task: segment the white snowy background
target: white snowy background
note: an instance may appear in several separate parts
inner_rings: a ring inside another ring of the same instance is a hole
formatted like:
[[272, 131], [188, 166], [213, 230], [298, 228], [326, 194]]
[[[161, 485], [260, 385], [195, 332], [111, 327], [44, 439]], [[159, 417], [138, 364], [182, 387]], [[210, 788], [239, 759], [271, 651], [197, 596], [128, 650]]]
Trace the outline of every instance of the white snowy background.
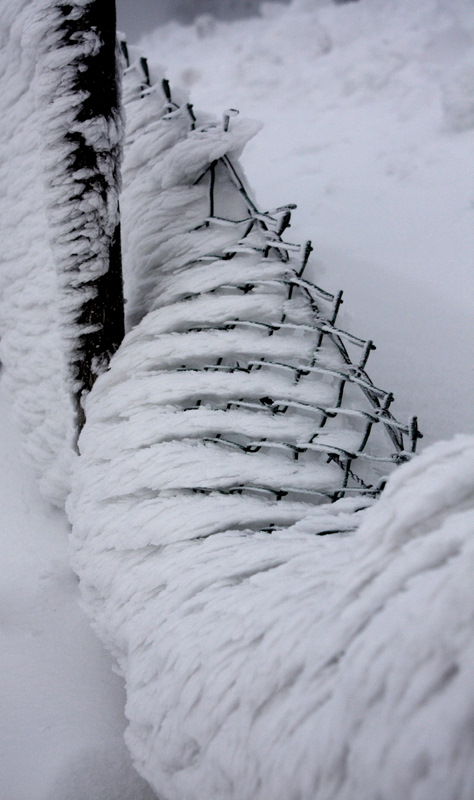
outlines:
[[[426, 444], [472, 429], [471, 315], [474, 199], [472, 186], [474, 107], [473, 14], [469, 0], [421, 0], [416, 4], [401, 0], [362, 0], [344, 5], [296, 0], [288, 7], [262, 6], [262, 18], [223, 24], [205, 16], [188, 28], [171, 23], [149, 34], [140, 45], [152, 63], [164, 65], [172, 83], [188, 86], [195, 106], [218, 113], [232, 105], [244, 115], [263, 120], [266, 126], [245, 150], [243, 162], [262, 207], [297, 202], [290, 236], [296, 241], [312, 238], [317, 251], [313, 279], [332, 292], [342, 287], [351, 331], [374, 340], [378, 349], [369, 362], [373, 381], [395, 392], [399, 418], [418, 413]], [[0, 750], [0, 788], [8, 800], [141, 800], [152, 795], [134, 774], [122, 742], [124, 697], [121, 681], [110, 674], [111, 664], [78, 606], [77, 584], [66, 558], [67, 523], [61, 512], [51, 510], [39, 497], [27, 465], [21, 461], [15, 430], [3, 399], [1, 426], [2, 483], [0, 500], [3, 550], [0, 584], [2, 746]]]

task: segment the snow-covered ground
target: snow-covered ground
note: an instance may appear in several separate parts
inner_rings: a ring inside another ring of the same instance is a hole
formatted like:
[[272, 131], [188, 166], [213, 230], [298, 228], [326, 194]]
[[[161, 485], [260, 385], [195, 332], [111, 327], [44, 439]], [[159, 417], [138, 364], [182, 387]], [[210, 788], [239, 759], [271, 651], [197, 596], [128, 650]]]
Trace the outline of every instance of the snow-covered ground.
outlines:
[[[472, 371], [470, 367], [474, 201], [472, 191], [474, 108], [473, 15], [470, 0], [364, 0], [339, 6], [320, 0], [295, 0], [290, 7], [264, 6], [262, 19], [220, 24], [207, 17], [186, 28], [172, 23], [148, 35], [141, 45], [153, 64], [164, 64], [173, 83], [187, 86], [196, 106], [219, 113], [230, 106], [266, 124], [244, 153], [244, 164], [261, 206], [271, 208], [287, 202], [298, 203], [290, 235], [296, 241], [312, 238], [316, 251], [312, 277], [330, 292], [344, 287], [349, 329], [364, 337], [373, 338], [379, 349], [369, 360], [373, 381], [395, 392], [399, 418], [418, 413], [426, 444], [472, 428]], [[4, 398], [0, 424], [2, 558], [0, 567], [1, 705], [0, 790], [7, 800], [136, 800], [152, 796], [132, 772], [122, 741], [124, 696], [121, 681], [110, 673], [111, 662], [93, 636], [79, 607], [77, 585], [67, 562], [65, 517], [42, 502], [28, 469], [20, 460], [16, 436]]]
[[112, 662], [92, 632], [87, 619], [79, 606], [78, 582], [68, 562], [67, 543], [68, 526], [63, 513], [51, 507], [40, 497], [31, 473], [19, 455], [20, 444], [0, 384], [0, 471], [2, 478], [0, 486], [1, 569], [0, 588], [0, 716], [2, 723], [0, 738], [0, 796], [7, 800], [147, 800], [154, 796], [136, 774], [123, 741], [126, 720], [123, 711], [125, 699], [122, 681], [112, 673]]

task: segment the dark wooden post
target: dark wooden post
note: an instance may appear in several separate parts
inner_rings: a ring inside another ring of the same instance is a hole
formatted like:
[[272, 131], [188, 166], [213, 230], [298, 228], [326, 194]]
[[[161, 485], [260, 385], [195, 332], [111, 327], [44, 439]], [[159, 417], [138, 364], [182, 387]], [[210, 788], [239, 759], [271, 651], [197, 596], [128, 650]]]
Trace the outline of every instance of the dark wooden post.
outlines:
[[120, 94], [117, 64], [115, 0], [90, 0], [85, 5], [75, 1], [51, 0], [51, 26], [39, 65], [42, 104], [45, 172], [51, 233], [51, 244], [58, 275], [59, 303], [68, 370], [77, 417], [78, 434], [85, 421], [83, 401], [99, 373], [105, 369], [111, 356], [117, 349], [124, 335], [124, 314], [118, 198], [120, 183], [121, 125]]

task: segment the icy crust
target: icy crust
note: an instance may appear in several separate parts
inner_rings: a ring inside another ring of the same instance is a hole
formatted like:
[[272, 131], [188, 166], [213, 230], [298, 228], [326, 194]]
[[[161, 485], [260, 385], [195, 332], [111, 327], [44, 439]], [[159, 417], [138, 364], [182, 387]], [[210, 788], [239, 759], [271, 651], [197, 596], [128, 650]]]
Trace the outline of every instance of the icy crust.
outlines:
[[[123, 218], [124, 276], [128, 326], [133, 327], [159, 300], [161, 289], [160, 279], [162, 271], [173, 272], [198, 257], [219, 251], [240, 240], [245, 226], [236, 226], [232, 232], [227, 228], [210, 229], [202, 223], [211, 213], [207, 181], [201, 179], [211, 164], [226, 156], [238, 158], [246, 143], [259, 129], [259, 124], [246, 120], [233, 120], [228, 127], [194, 111], [183, 93], [172, 91], [162, 73], [149, 75], [146, 64], [133, 49], [128, 50], [123, 81], [123, 99], [127, 122], [123, 169], [123, 192], [121, 199]], [[220, 167], [213, 176], [221, 210], [238, 220], [247, 216], [245, 207]]]
[[2, 46], [0, 52], [0, 77], [2, 88], [0, 95], [0, 213], [2, 236], [0, 259], [0, 357], [4, 370], [4, 384], [12, 400], [12, 410], [21, 431], [25, 455], [35, 471], [43, 495], [57, 505], [63, 505], [69, 486], [69, 477], [72, 455], [72, 410], [65, 389], [65, 374], [57, 315], [56, 288], [53, 259], [47, 239], [47, 219], [44, 208], [40, 157], [39, 152], [37, 104], [33, 86], [36, 53], [35, 37], [38, 32], [35, 14], [38, 7], [35, 3], [5, 0], [1, 5]]
[[[434, 446], [393, 474], [378, 504], [363, 511], [353, 499], [311, 508], [307, 504], [266, 498], [151, 491], [142, 466], [142, 451], [123, 453], [129, 431], [126, 423], [117, 426], [114, 412], [107, 421], [97, 412], [107, 404], [105, 396], [88, 410], [91, 427], [84, 434], [69, 509], [73, 525], [72, 547], [86, 605], [99, 635], [116, 656], [127, 683], [128, 744], [138, 769], [160, 795], [175, 800], [211, 797], [257, 800], [300, 798], [412, 800], [470, 800], [474, 790], [474, 773], [471, 756], [474, 697], [472, 678], [474, 599], [472, 590], [474, 497], [474, 439], [465, 436]], [[274, 533], [260, 532], [273, 517], [280, 527]], [[132, 486], [124, 480], [121, 464], [127, 465], [127, 475], [136, 477]], [[347, 533], [321, 537], [313, 534], [337, 530]]]

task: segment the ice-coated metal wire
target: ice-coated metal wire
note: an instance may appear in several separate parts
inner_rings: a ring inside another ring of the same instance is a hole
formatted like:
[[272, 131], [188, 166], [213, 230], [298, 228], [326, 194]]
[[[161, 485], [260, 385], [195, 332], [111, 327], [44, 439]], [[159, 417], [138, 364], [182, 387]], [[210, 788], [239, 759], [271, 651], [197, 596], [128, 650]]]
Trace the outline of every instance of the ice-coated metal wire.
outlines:
[[[303, 276], [313, 247], [310, 241], [303, 246], [283, 239], [295, 207], [292, 203], [267, 212], [257, 208], [238, 166], [227, 154], [206, 164], [193, 183], [207, 186], [208, 214], [197, 228], [228, 228], [233, 234], [228, 245], [192, 259], [179, 270], [179, 287], [171, 301], [189, 304], [189, 324], [181, 320], [176, 333], [190, 344], [188, 356], [184, 347], [180, 365], [158, 364], [158, 368], [194, 375], [201, 386], [205, 375], [219, 374], [233, 376], [227, 392], [221, 388], [217, 396], [210, 384], [197, 399], [193, 391], [182, 404], [183, 414], [191, 410], [242, 412], [257, 418], [286, 416], [291, 420], [304, 419], [308, 433], [302, 438], [297, 424], [291, 437], [288, 424], [283, 439], [275, 426], [273, 436], [248, 434], [238, 428], [216, 429], [201, 437], [201, 443], [251, 457], [255, 453], [328, 466], [328, 485], [313, 488], [290, 481], [278, 490], [261, 482], [238, 481], [225, 487], [200, 487], [197, 474], [195, 492], [268, 494], [279, 500], [284, 497], [336, 499], [355, 494], [376, 496], [382, 490], [388, 470], [412, 457], [420, 436], [416, 416], [403, 425], [391, 413], [393, 394], [374, 385], [366, 370], [368, 358], [375, 347], [371, 340], [362, 339], [336, 324], [342, 301], [342, 291], [332, 295]], [[223, 122], [200, 125], [189, 102], [179, 106], [174, 102], [167, 79], [156, 90], [162, 92], [169, 111], [164, 120], [186, 119], [190, 130], [204, 135], [221, 124], [224, 134], [230, 130], [235, 110], [224, 114]], [[247, 215], [233, 220], [221, 210], [217, 186], [224, 182], [243, 202]], [[272, 301], [274, 310], [257, 315], [232, 313], [232, 297]], [[204, 287], [185, 292], [186, 277], [205, 265], [213, 276]], [[267, 391], [259, 394], [248, 381], [236, 390], [235, 377], [253, 376], [262, 374]], [[196, 320], [194, 313], [197, 302], [208, 299], [215, 304], [218, 314]], [[145, 59], [139, 59], [138, 82], [151, 88], [149, 69]], [[243, 263], [250, 265], [253, 278], [239, 279], [239, 266]], [[223, 266], [232, 261], [236, 264], [231, 282]], [[320, 399], [321, 387], [325, 388], [326, 398]], [[333, 480], [335, 466], [340, 478]]]

